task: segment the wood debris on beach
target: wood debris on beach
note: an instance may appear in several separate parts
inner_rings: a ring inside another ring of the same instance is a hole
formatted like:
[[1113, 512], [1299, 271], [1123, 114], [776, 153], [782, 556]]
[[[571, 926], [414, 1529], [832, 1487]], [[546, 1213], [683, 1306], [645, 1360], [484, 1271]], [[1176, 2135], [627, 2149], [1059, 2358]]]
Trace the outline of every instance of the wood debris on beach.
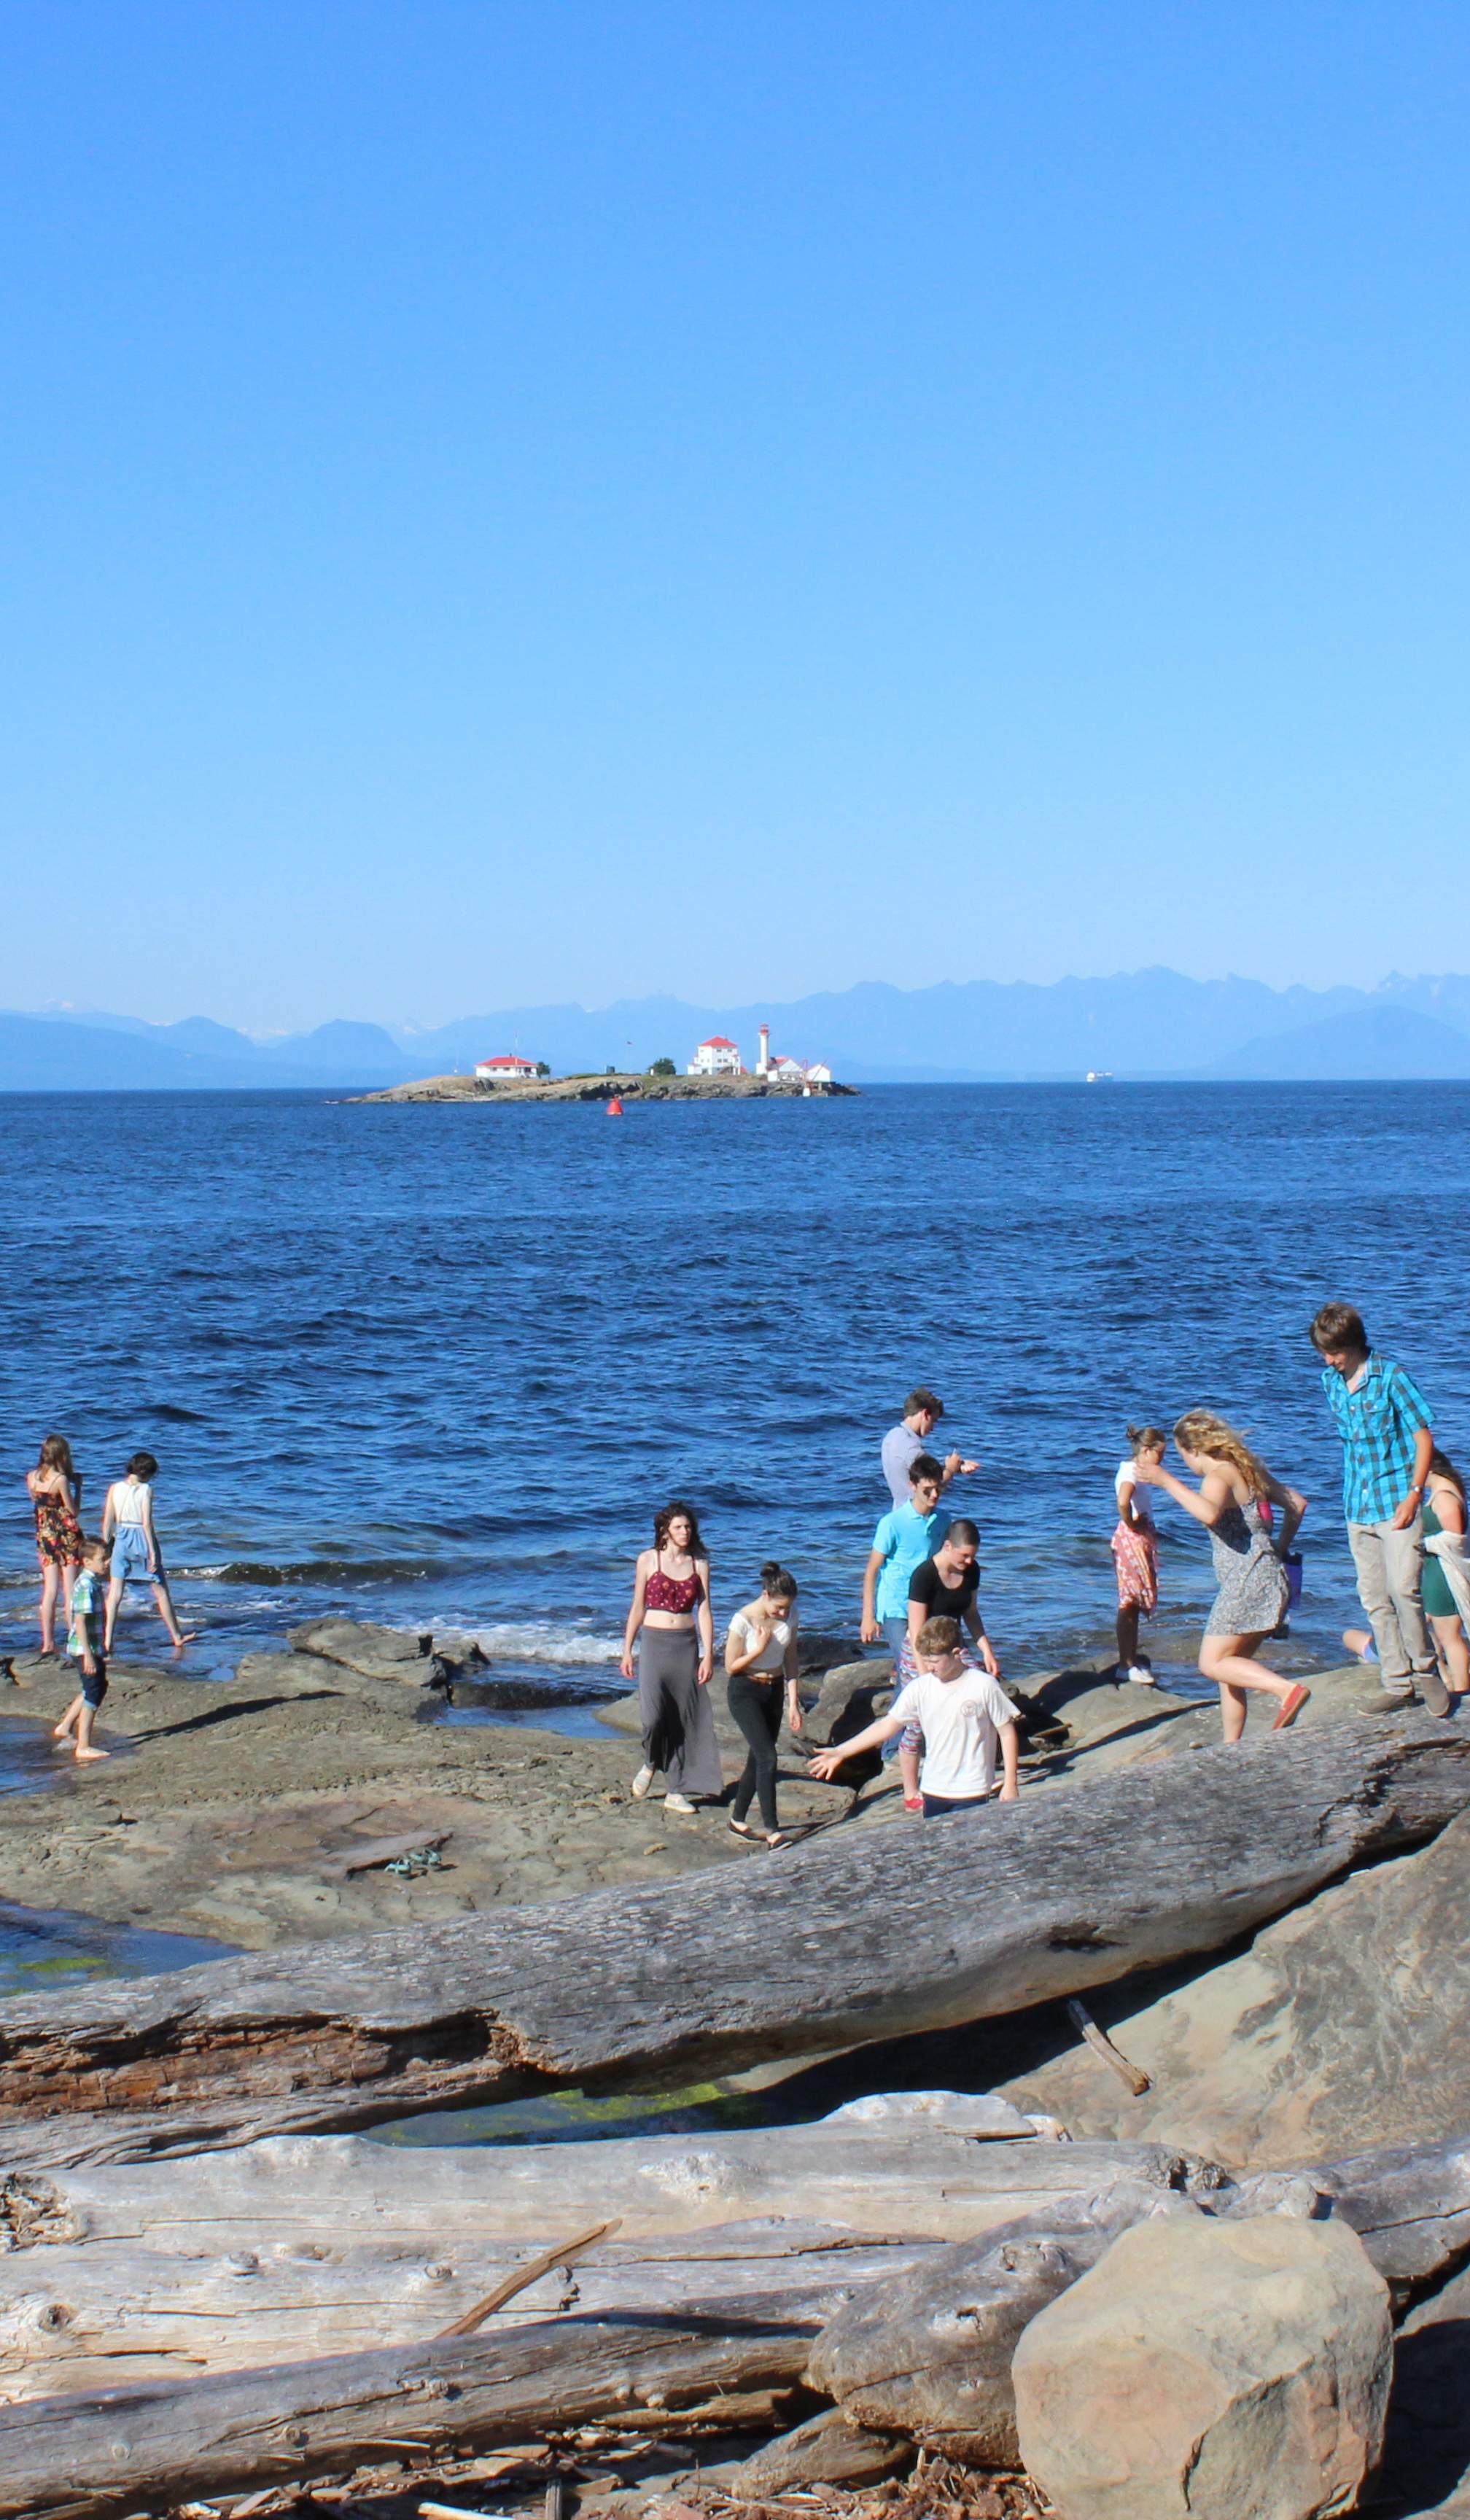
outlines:
[[[1044, 2504], [1021, 2465], [1010, 2370], [1019, 2336], [1139, 2227], [1229, 2231], [1264, 2217], [1349, 2233], [1397, 2326], [1401, 2355], [1384, 2453], [1404, 2515], [1457, 2454], [1414, 2410], [1455, 2318], [1470, 2239], [1470, 2135], [1420, 2123], [1391, 2060], [1422, 2039], [1470, 2060], [1470, 2003], [1457, 1949], [1435, 1970], [1348, 1981], [1353, 1941], [1404, 1948], [1415, 1912], [1449, 1916], [1470, 1883], [1470, 1739], [1320, 1682], [1301, 1731], [1221, 1750], [1182, 1703], [1144, 1709], [1085, 1673], [1036, 1685], [1037, 1737], [1021, 1806], [923, 1832], [828, 1789], [843, 1823], [772, 1860], [688, 1860], [676, 1954], [651, 1930], [668, 1889], [625, 1882], [274, 1948], [151, 1978], [28, 1994], [0, 2005], [0, 2520], [123, 2520], [134, 2511], [266, 2520], [290, 2509], [363, 2520], [740, 2520], [778, 2512], [825, 2520], [1035, 2520]], [[791, 2077], [790, 2124], [512, 2144], [380, 2142], [362, 2130], [419, 2112], [565, 2089], [632, 2094], [752, 2072]], [[348, 1631], [283, 1655], [280, 1705], [317, 1704], [312, 1669], [368, 1691], [385, 1741], [414, 1716], [395, 1646]], [[383, 1875], [395, 1849], [461, 1844], [379, 1791], [333, 1861], [328, 1897], [444, 1896]], [[812, 1733], [861, 1721], [869, 1673], [816, 1672]], [[818, 2109], [796, 2096], [843, 2055], [852, 2097]], [[1273, 2042], [1207, 2031], [1272, 2001]], [[975, 2077], [990, 2054], [1003, 2089], [955, 2090], [945, 2061]], [[1306, 2096], [1329, 2046], [1336, 2102]], [[1280, 2056], [1303, 2096], [1273, 2088]]]

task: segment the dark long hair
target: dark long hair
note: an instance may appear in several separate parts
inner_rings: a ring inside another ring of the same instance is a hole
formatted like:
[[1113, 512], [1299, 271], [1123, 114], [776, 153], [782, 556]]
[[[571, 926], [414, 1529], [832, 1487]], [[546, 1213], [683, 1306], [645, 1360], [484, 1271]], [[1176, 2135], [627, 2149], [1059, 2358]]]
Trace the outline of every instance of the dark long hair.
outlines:
[[670, 1526], [675, 1519], [685, 1518], [690, 1526], [689, 1554], [696, 1560], [706, 1554], [699, 1531], [697, 1516], [693, 1508], [685, 1501], [674, 1499], [654, 1516], [654, 1552], [659, 1553], [667, 1543]]

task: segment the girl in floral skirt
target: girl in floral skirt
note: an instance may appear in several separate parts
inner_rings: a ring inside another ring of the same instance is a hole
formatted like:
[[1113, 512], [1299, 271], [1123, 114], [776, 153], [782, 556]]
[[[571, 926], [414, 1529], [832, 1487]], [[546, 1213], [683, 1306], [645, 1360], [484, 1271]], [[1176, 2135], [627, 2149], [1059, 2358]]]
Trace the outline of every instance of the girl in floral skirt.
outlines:
[[1146, 1686], [1156, 1686], [1152, 1668], [1138, 1656], [1139, 1615], [1151, 1615], [1157, 1606], [1157, 1533], [1146, 1492], [1137, 1475], [1140, 1461], [1157, 1467], [1165, 1453], [1167, 1438], [1157, 1427], [1130, 1427], [1126, 1430], [1132, 1453], [1119, 1466], [1115, 1478], [1118, 1517], [1111, 1544], [1117, 1575], [1119, 1604], [1116, 1625], [1118, 1658], [1114, 1679]]

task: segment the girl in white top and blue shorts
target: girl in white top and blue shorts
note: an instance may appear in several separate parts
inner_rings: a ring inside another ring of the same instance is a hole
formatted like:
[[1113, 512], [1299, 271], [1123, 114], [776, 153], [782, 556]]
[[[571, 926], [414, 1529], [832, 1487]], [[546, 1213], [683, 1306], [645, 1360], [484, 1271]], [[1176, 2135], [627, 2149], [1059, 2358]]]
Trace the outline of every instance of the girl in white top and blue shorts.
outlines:
[[105, 1504], [102, 1538], [112, 1542], [106, 1611], [105, 1656], [111, 1655], [118, 1609], [128, 1583], [146, 1584], [153, 1589], [156, 1604], [177, 1653], [187, 1642], [174, 1610], [155, 1525], [152, 1483], [159, 1467], [153, 1454], [141, 1451], [130, 1459], [123, 1478], [109, 1487]]

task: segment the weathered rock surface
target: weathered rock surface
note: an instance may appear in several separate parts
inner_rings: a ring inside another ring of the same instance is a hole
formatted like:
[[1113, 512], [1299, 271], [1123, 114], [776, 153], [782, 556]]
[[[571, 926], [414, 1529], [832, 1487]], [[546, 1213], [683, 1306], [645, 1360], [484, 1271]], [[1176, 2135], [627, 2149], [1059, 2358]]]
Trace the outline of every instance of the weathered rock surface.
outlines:
[[1233, 2166], [1275, 2166], [1369, 2144], [1407, 2142], [1465, 2118], [1470, 2077], [1470, 1819], [1467, 1815], [1424, 1849], [1356, 1873], [1259, 1932], [1250, 1950], [1139, 2009], [1129, 2004], [1125, 1986], [1098, 1997], [1093, 2009], [1126, 2055], [1150, 2076], [1150, 2092], [1135, 2100], [1088, 2049], [1073, 2049], [1006, 2087], [1022, 2104], [1056, 2114], [1075, 2133], [1100, 2137], [1148, 2134], [1208, 2150]]
[[473, 1642], [469, 1638], [439, 1639], [427, 1632], [418, 1635], [378, 1624], [330, 1617], [313, 1620], [290, 1632], [288, 1642], [295, 1653], [315, 1656], [371, 1678], [421, 1686], [427, 1676], [432, 1650], [464, 1650]]
[[1394, 2355], [1388, 2292], [1355, 2234], [1344, 2224], [1267, 2216], [1234, 2224], [1188, 2217], [1139, 2224], [1117, 2239], [1093, 2269], [1041, 2312], [1020, 2339], [1013, 2364], [1020, 2448], [1029, 2472], [1067, 2520], [1308, 2520], [1350, 2509], [1381, 2452]]

